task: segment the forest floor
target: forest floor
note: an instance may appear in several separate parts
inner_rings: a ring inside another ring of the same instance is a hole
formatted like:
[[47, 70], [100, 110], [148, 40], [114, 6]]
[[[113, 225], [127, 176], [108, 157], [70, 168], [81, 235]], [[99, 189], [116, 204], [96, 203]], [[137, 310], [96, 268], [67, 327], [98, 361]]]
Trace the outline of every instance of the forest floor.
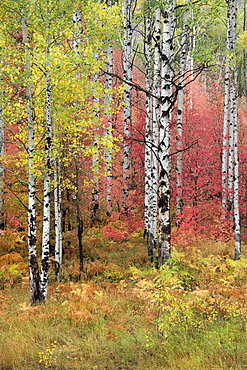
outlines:
[[148, 262], [145, 243], [141, 230], [133, 233], [125, 240], [113, 241], [102, 236], [100, 229], [95, 228], [88, 231], [84, 238], [85, 265], [83, 274], [79, 280], [79, 266], [76, 249], [71, 245], [65, 252], [65, 260], [59, 284], [56, 279], [51, 265], [50, 272], [50, 283], [47, 303], [33, 306], [29, 305], [29, 292], [26, 243], [23, 235], [8, 230], [0, 240], [0, 369], [5, 370], [51, 369], [64, 370], [144, 370], [187, 369], [191, 370], [206, 369], [214, 370], [247, 369], [247, 283], [245, 247], [240, 261], [232, 261], [232, 242], [224, 243], [206, 239], [194, 241], [192, 246], [173, 248], [172, 258], [164, 268], [157, 270]]

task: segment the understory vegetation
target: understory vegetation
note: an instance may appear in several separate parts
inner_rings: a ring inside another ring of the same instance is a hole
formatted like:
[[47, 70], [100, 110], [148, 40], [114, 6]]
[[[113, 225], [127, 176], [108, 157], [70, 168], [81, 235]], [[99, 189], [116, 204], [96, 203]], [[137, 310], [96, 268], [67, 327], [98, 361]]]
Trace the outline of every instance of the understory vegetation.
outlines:
[[169, 263], [158, 270], [147, 260], [146, 244], [141, 227], [120, 240], [107, 238], [103, 228], [90, 228], [84, 236], [84, 246], [85, 264], [84, 272], [80, 274], [76, 248], [73, 245], [73, 238], [65, 252], [63, 269], [60, 276], [60, 282], [57, 282], [52, 262], [50, 266], [50, 281], [47, 304], [30, 306], [26, 242], [24, 233], [7, 230], [0, 236], [0, 354], [0, 369], [6, 370], [31, 369], [139, 370], [188, 369], [192, 370], [205, 369], [245, 369], [247, 361], [246, 324], [247, 303], [246, 246], [244, 245], [241, 259], [235, 262], [232, 257], [232, 242], [216, 241], [212, 238], [194, 237], [191, 245], [175, 245]]

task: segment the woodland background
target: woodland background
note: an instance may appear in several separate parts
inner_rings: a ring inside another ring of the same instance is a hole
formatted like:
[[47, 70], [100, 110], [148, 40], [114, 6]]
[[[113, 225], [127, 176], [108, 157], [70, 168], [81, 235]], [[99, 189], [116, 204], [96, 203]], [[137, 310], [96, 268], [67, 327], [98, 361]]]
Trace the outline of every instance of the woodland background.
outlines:
[[[126, 0], [122, 3], [62, 0], [4, 0], [0, 12], [0, 152], [0, 226], [0, 369], [151, 369], [245, 369], [247, 360], [246, 329], [247, 298], [246, 257], [247, 178], [246, 151], [247, 141], [246, 118], [247, 102], [246, 55], [247, 39], [245, 1], [138, 1]], [[223, 169], [224, 153], [227, 157], [227, 172]], [[163, 209], [160, 200], [165, 198], [169, 201]]]

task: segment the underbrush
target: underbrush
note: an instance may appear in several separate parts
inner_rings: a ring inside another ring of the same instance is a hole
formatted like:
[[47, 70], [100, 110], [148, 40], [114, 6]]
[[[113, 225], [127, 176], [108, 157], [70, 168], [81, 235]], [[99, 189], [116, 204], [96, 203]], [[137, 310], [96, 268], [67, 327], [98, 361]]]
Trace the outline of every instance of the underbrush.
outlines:
[[115, 241], [102, 236], [99, 229], [90, 229], [84, 239], [85, 267], [82, 279], [78, 281], [79, 267], [75, 250], [67, 251], [60, 282], [56, 282], [51, 267], [48, 300], [45, 305], [29, 306], [26, 257], [22, 255], [22, 244], [0, 258], [0, 276], [3, 282], [0, 292], [0, 369], [8, 370], [48, 369], [121, 370], [210, 369], [245, 369], [247, 361], [246, 327], [247, 311], [247, 280], [246, 269], [247, 261], [244, 248], [241, 260], [233, 261], [231, 257], [230, 243], [214, 242], [210, 240], [198, 241], [199, 247], [173, 248], [172, 255], [167, 265], [157, 271], [146, 259], [146, 248], [141, 231], [136, 230], [126, 239]]

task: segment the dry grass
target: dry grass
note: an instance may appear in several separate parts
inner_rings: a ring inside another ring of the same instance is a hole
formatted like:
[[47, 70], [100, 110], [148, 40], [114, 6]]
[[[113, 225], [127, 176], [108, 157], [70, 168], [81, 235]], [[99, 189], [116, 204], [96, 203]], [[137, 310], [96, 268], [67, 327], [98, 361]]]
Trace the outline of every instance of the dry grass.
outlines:
[[[49, 288], [48, 301], [46, 305], [29, 306], [27, 271], [20, 254], [6, 254], [0, 258], [0, 266], [8, 266], [5, 275], [6, 282], [4, 290], [0, 290], [0, 369], [5, 370], [51, 369], [92, 370], [150, 370], [181, 369], [185, 370], [212, 369], [244, 369], [247, 361], [247, 353], [245, 319], [247, 297], [245, 292], [247, 286], [245, 258], [241, 262], [232, 261], [230, 257], [230, 244], [217, 243], [208, 240], [202, 247], [177, 248], [173, 250], [173, 258], [165, 269], [157, 272], [147, 261], [145, 244], [140, 233], [136, 232], [126, 241], [115, 243], [102, 238], [97, 230], [86, 236], [86, 254], [85, 269], [82, 280], [78, 281], [79, 267], [74, 250], [66, 259], [61, 283], [56, 283], [53, 276]], [[210, 319], [212, 311], [210, 305], [213, 305], [218, 315], [216, 320]], [[193, 312], [200, 312], [202, 324], [198, 325]], [[18, 279], [14, 280], [12, 275], [18, 272]], [[200, 308], [203, 302], [204, 311]], [[14, 269], [10, 269], [14, 265], [18, 266]]]

